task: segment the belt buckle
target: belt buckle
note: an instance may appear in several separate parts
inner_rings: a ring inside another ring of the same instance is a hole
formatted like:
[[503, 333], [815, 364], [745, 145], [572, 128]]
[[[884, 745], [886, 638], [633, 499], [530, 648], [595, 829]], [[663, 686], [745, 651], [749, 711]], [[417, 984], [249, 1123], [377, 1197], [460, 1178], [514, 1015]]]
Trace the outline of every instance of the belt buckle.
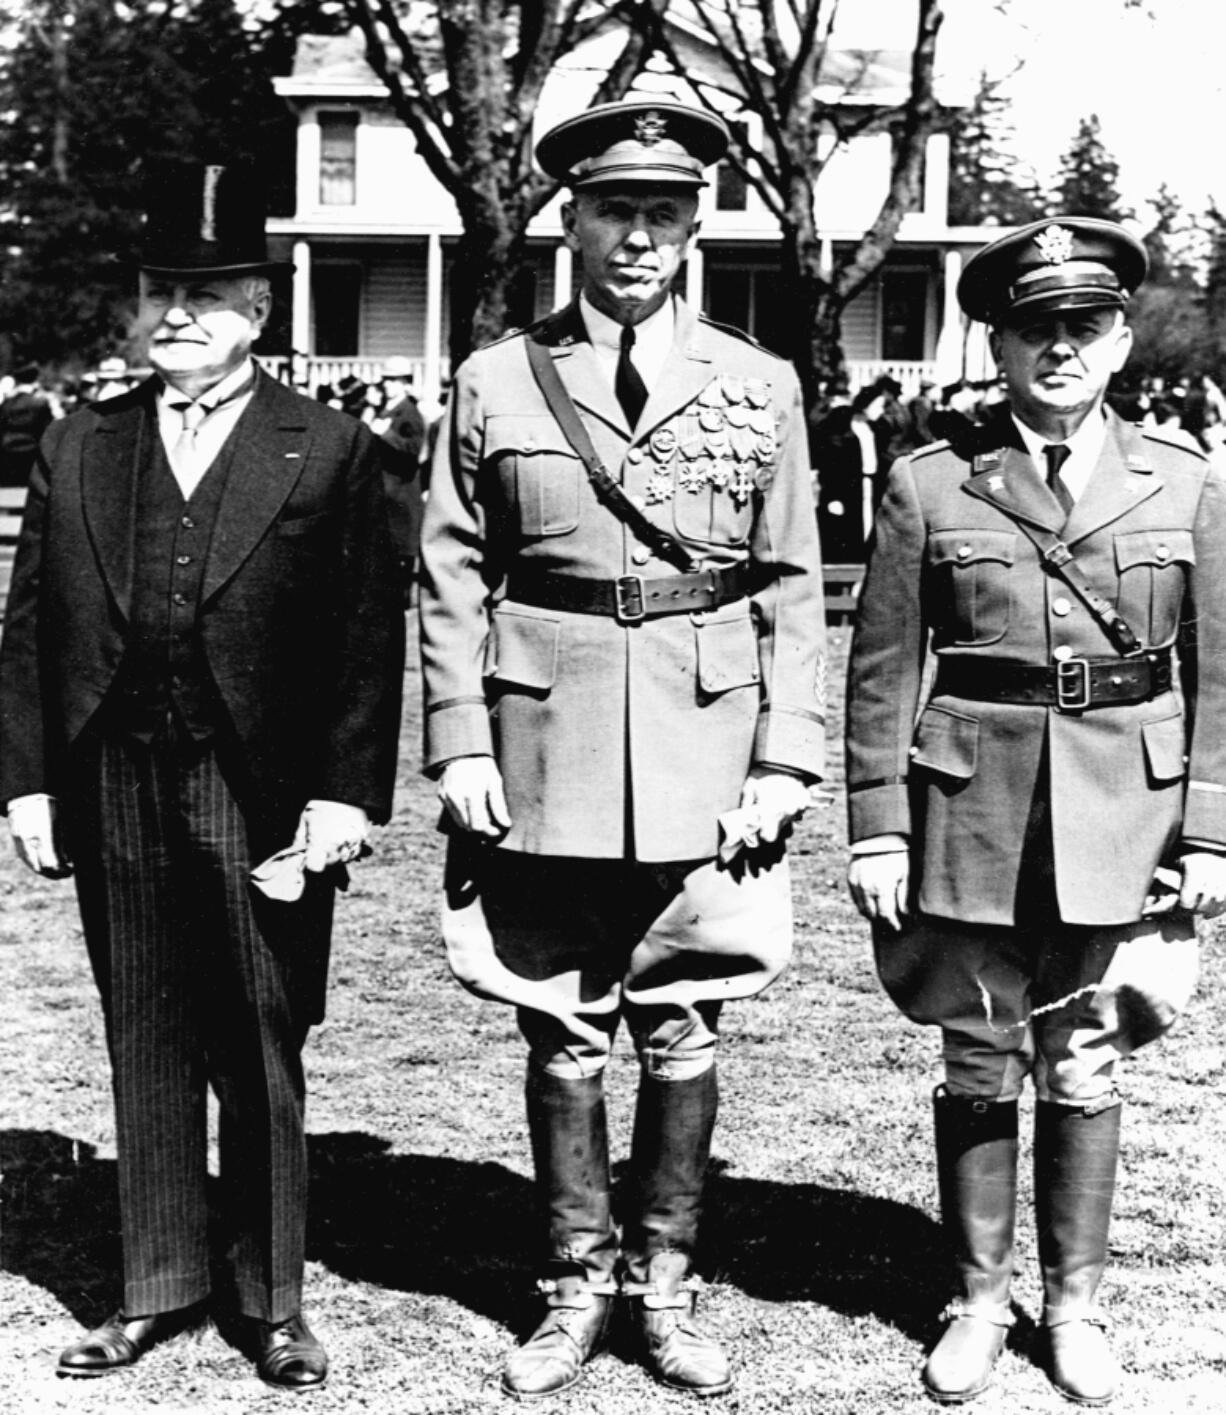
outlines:
[[1090, 666], [1085, 658], [1069, 658], [1056, 664], [1056, 709], [1063, 712], [1074, 712], [1086, 709], [1091, 705]]
[[635, 574], [628, 574], [617, 578], [614, 582], [615, 598], [615, 615], [620, 623], [639, 623], [645, 616], [645, 590], [643, 576]]

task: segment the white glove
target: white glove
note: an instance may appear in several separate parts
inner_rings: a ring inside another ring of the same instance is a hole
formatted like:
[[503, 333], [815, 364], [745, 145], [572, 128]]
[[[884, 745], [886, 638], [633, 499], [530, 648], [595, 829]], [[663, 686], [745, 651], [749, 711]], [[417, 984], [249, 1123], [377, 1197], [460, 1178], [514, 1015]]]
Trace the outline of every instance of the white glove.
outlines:
[[302, 812], [291, 849], [301, 849], [305, 851], [304, 867], [307, 871], [319, 872], [332, 865], [357, 860], [367, 848], [371, 827], [365, 809], [347, 804], [322, 800], [310, 800]]
[[810, 803], [809, 789], [800, 778], [790, 773], [759, 766], [751, 768], [741, 793], [742, 831], [746, 845], [751, 849], [759, 843], [771, 844], [784, 835], [792, 823], [801, 817]]
[[501, 838], [512, 825], [501, 775], [493, 758], [486, 754], [455, 758], [446, 764], [439, 779], [438, 796], [452, 821], [467, 832], [495, 839]]
[[1205, 851], [1191, 851], [1183, 856], [1180, 863], [1181, 873], [1181, 885], [1178, 904], [1185, 910], [1199, 914], [1206, 918], [1214, 918], [1226, 911], [1226, 857], [1218, 853]]
[[72, 864], [63, 846], [57, 826], [57, 804], [56, 799], [42, 792], [11, 799], [7, 806], [11, 836], [18, 856], [30, 869], [47, 878], [62, 878], [72, 873]]

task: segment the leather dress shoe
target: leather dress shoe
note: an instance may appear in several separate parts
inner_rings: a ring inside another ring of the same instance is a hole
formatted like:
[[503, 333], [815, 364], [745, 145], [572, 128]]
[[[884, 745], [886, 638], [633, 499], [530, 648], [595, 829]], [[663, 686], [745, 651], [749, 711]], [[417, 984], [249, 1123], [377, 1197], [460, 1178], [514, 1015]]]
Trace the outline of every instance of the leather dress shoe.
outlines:
[[311, 1332], [300, 1314], [278, 1323], [251, 1321], [257, 1373], [266, 1383], [288, 1390], [301, 1391], [320, 1387], [325, 1383], [328, 1372], [328, 1359], [322, 1344]]
[[155, 1345], [182, 1331], [187, 1324], [188, 1314], [183, 1310], [129, 1318], [121, 1310], [61, 1353], [57, 1369], [59, 1375], [74, 1377], [96, 1377], [133, 1364]]
[[638, 1325], [643, 1340], [647, 1367], [657, 1380], [670, 1387], [703, 1396], [724, 1394], [732, 1387], [732, 1377], [728, 1358], [720, 1344], [695, 1321], [693, 1293], [683, 1293], [665, 1297], [640, 1296], [635, 1303]]
[[573, 1278], [541, 1284], [548, 1292], [548, 1311], [544, 1320], [521, 1347], [510, 1353], [504, 1368], [501, 1384], [504, 1393], [518, 1400], [529, 1401], [546, 1398], [569, 1388], [579, 1379], [582, 1368], [601, 1346], [608, 1326], [611, 1308], [611, 1294]]
[[1105, 1320], [1096, 1312], [1089, 1312], [1079, 1319], [1073, 1319], [1048, 1327], [1051, 1380], [1060, 1393], [1073, 1402], [1089, 1406], [1104, 1406], [1112, 1400], [1120, 1382], [1120, 1371], [1104, 1331]]

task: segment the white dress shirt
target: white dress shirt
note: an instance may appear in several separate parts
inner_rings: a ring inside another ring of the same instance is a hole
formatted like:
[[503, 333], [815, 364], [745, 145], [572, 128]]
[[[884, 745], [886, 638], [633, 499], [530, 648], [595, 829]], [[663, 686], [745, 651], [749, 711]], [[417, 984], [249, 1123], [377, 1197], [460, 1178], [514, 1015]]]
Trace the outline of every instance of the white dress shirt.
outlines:
[[[1100, 456], [1106, 437], [1106, 423], [1101, 411], [1088, 417], [1063, 445], [1068, 446], [1069, 454], [1060, 471], [1060, 478], [1075, 503], [1083, 494]], [[1042, 448], [1055, 444], [1032, 430], [1014, 414], [1011, 414], [1015, 426], [1042, 479], [1046, 482], [1046, 461]]]
[[[672, 348], [675, 324], [675, 310], [671, 296], [664, 303], [659, 310], [635, 326], [635, 342], [630, 358], [641, 376], [649, 394], [659, 380]], [[579, 301], [582, 318], [602, 372], [606, 377], [610, 390], [614, 387], [619, 356], [622, 325], [595, 308], [582, 292]]]
[[254, 386], [236, 397], [235, 393], [254, 377], [254, 362], [249, 358], [195, 401], [204, 409], [204, 416], [195, 433], [195, 450], [191, 466], [175, 466], [172, 453], [183, 430], [183, 415], [179, 405], [192, 401], [187, 396], [169, 385], [165, 386], [157, 398], [157, 410], [160, 435], [184, 499], [188, 499], [216, 457], [250, 401]]

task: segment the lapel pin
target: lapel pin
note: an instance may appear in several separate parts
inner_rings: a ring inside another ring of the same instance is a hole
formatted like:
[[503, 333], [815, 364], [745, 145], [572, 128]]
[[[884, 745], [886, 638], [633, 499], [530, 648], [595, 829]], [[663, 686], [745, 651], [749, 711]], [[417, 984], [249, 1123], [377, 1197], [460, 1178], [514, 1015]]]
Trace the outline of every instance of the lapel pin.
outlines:
[[1003, 477], [997, 473], [988, 478], [987, 484], [990, 489], [998, 492], [1004, 489], [1005, 482]]

